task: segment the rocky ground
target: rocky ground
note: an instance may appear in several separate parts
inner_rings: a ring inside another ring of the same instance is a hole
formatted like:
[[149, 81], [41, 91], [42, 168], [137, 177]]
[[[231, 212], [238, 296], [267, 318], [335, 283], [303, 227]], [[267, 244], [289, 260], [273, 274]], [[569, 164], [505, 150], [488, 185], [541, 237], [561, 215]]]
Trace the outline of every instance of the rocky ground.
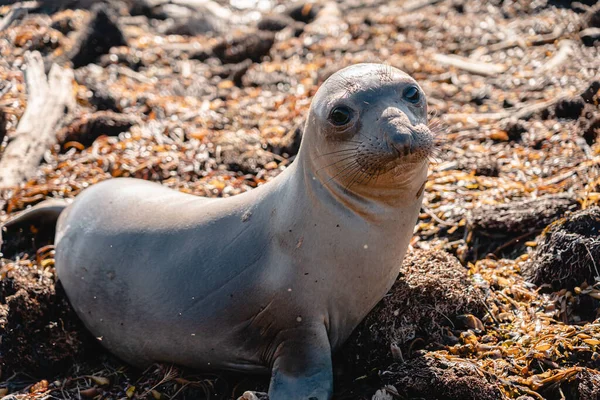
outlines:
[[[412, 246], [395, 286], [357, 329], [344, 349], [335, 356], [336, 399], [600, 399], [600, 210], [600, 144], [596, 143], [600, 128], [600, 7], [593, 1], [460, 0], [356, 1], [288, 4], [282, 1], [119, 0], [105, 2], [56, 0], [43, 2], [1, 2], [0, 12], [0, 162], [27, 127], [22, 121], [45, 121], [24, 114], [35, 99], [24, 70], [38, 60], [42, 69], [74, 74], [57, 121], [44, 125], [52, 135], [41, 164], [19, 185], [4, 187], [0, 193], [0, 220], [46, 198], [72, 197], [88, 186], [111, 177], [128, 176], [158, 181], [169, 187], [203, 196], [232, 196], [269, 181], [289, 165], [298, 149], [304, 115], [319, 84], [337, 69], [358, 62], [382, 62], [401, 68], [416, 78], [428, 95], [432, 126], [439, 140]], [[0, 393], [14, 399], [82, 398], [235, 399], [245, 390], [267, 388], [267, 378], [200, 372], [157, 364], [141, 372], [107, 354], [81, 325], [55, 280], [51, 228], [42, 223], [2, 233], [0, 296]]]

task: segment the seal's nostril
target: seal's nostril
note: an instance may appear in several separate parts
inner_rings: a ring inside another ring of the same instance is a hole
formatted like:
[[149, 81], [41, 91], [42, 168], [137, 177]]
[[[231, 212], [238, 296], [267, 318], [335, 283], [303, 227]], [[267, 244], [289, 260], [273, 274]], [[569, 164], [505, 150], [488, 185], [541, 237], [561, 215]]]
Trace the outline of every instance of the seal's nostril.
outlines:
[[388, 142], [391, 147], [400, 155], [404, 155], [405, 156], [411, 154], [411, 149], [412, 139], [411, 134], [397, 132], [388, 136]]

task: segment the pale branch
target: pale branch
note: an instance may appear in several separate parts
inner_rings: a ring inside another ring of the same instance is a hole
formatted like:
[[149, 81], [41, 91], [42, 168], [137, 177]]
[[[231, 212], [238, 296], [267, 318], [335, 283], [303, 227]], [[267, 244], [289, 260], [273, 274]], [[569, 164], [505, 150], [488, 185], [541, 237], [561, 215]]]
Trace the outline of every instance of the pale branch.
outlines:
[[574, 42], [570, 40], [562, 40], [558, 45], [558, 50], [547, 62], [540, 66], [537, 70], [539, 72], [546, 72], [551, 71], [557, 68], [569, 60], [570, 56], [573, 54]]
[[468, 72], [480, 75], [489, 76], [494, 76], [504, 72], [507, 68], [506, 66], [498, 64], [494, 64], [477, 61], [467, 58], [454, 55], [434, 54], [433, 59], [439, 63], [445, 65], [449, 65]]
[[4, 17], [0, 21], [0, 32], [4, 31], [5, 29], [9, 28], [12, 23], [24, 17], [27, 13], [27, 9], [19, 7], [15, 7]]
[[74, 106], [73, 81], [73, 74], [72, 70], [53, 65], [47, 78], [44, 72], [44, 63], [40, 52], [33, 52], [26, 55], [27, 66], [25, 72], [28, 95], [28, 101], [26, 109], [20, 121], [13, 139], [7, 146], [0, 160], [0, 190], [13, 187], [32, 177], [39, 166], [45, 152], [56, 143], [56, 130], [67, 109]]

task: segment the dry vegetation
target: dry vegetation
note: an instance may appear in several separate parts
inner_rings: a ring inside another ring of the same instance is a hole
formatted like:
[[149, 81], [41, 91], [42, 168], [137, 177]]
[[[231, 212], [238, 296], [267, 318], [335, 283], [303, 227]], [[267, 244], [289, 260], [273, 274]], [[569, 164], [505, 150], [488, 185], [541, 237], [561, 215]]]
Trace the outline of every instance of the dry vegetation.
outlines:
[[[341, 399], [600, 399], [600, 264], [599, 215], [600, 113], [600, 8], [591, 2], [507, 0], [354, 1], [291, 5], [274, 3], [261, 12], [224, 6], [221, 13], [155, 1], [114, 1], [90, 10], [85, 1], [26, 2], [0, 8], [0, 157], [26, 128], [19, 125], [30, 102], [24, 70], [31, 51], [40, 51], [47, 71], [54, 64], [74, 69], [73, 98], [53, 130], [51, 147], [26, 182], [0, 191], [0, 219], [50, 197], [73, 197], [88, 186], [112, 177], [129, 176], [157, 181], [171, 188], [203, 196], [233, 196], [270, 180], [291, 162], [298, 148], [304, 115], [320, 82], [340, 67], [359, 62], [386, 62], [413, 75], [426, 91], [440, 143], [409, 255], [394, 288], [360, 326], [336, 359], [336, 398]], [[55, 281], [51, 227], [41, 224], [3, 233], [0, 291], [0, 392], [21, 399], [74, 398], [235, 398], [248, 389], [266, 389], [266, 378], [194, 372], [163, 364], [139, 372], [108, 355], [84, 330]]]

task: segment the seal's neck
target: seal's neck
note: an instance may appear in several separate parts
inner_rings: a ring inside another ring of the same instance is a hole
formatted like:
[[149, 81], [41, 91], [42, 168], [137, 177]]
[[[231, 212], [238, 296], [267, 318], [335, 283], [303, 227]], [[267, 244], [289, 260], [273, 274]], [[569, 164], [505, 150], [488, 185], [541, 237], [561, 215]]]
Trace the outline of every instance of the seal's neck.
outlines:
[[351, 187], [347, 187], [325, 174], [318, 173], [318, 167], [311, 162], [311, 157], [304, 157], [301, 150], [294, 165], [296, 178], [301, 177], [304, 193], [308, 196], [319, 196], [319, 198], [327, 197], [332, 205], [340, 206], [365, 219], [374, 221], [386, 219], [390, 213], [394, 213], [401, 209], [411, 208], [411, 206], [420, 207], [424, 185], [427, 177], [428, 163], [424, 162], [412, 166], [392, 183], [383, 181], [379, 183], [373, 180], [367, 184], [358, 184]]

